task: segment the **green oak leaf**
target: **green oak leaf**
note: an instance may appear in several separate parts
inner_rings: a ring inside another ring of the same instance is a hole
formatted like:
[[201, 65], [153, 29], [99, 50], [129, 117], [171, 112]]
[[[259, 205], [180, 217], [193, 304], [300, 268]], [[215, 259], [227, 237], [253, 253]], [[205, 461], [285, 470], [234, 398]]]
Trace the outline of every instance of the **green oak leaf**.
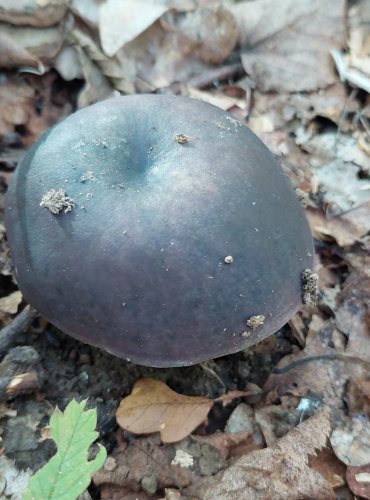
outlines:
[[57, 453], [32, 477], [24, 494], [23, 500], [75, 500], [89, 485], [92, 474], [102, 467], [107, 456], [105, 448], [99, 444], [99, 450], [94, 460], [88, 461], [88, 451], [90, 446], [97, 438], [99, 433], [95, 431], [97, 420], [97, 415], [95, 409], [85, 411], [86, 400], [79, 403], [72, 399], [63, 413], [57, 407], [50, 419], [50, 435], [57, 445]]

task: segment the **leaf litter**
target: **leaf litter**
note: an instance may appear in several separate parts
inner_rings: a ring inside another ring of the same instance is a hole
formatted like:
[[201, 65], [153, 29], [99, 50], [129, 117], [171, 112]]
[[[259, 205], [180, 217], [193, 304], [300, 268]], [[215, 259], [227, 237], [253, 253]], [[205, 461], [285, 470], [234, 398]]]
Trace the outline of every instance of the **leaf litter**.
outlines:
[[[104, 439], [110, 441], [110, 458], [94, 478], [103, 498], [179, 498], [186, 494], [198, 498], [242, 498], [247, 493], [253, 498], [330, 498], [343, 489], [368, 499], [369, 450], [370, 274], [370, 132], [369, 2], [361, 0], [346, 5], [344, 1], [315, 2], [284, 0], [272, 16], [272, 0], [220, 2], [216, 0], [105, 2], [92, 0], [63, 2], [30, 1], [26, 12], [21, 3], [2, 0], [0, 11], [0, 189], [0, 208], [10, 175], [21, 156], [41, 133], [75, 109], [119, 93], [155, 92], [187, 95], [214, 103], [247, 125], [271, 148], [295, 188], [300, 192], [316, 243], [316, 263], [312, 273], [320, 276], [316, 304], [307, 304], [279, 334], [243, 354], [215, 361], [212, 370], [142, 371], [68, 339], [56, 340], [47, 323], [42, 321], [19, 339], [41, 348], [40, 333], [44, 333], [48, 348], [42, 359], [50, 376], [44, 378], [36, 349], [20, 352], [11, 350], [6, 366], [16, 380], [28, 374], [27, 366], [43, 386], [29, 386], [27, 398], [41, 398], [58, 403], [82, 394], [105, 408], [99, 424]], [[21, 451], [13, 441], [21, 433], [11, 431], [24, 411], [17, 391], [6, 395], [6, 408], [0, 415], [5, 454], [31, 467], [24, 437]], [[23, 301], [11, 276], [11, 262], [2, 229], [0, 282], [3, 325], [9, 325]], [[30, 449], [40, 457], [40, 466], [49, 457], [33, 439]], [[0, 387], [6, 388], [10, 377], [0, 373]], [[124, 428], [114, 431], [114, 412]], [[180, 394], [168, 388], [178, 387]], [[42, 422], [42, 413], [34, 420]]]

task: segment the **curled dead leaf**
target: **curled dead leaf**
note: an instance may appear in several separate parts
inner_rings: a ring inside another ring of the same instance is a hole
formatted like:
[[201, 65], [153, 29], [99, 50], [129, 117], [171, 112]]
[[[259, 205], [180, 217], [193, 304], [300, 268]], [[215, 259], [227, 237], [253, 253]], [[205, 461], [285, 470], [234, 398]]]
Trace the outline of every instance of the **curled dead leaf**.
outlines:
[[237, 2], [231, 9], [238, 24], [241, 46], [246, 49], [242, 55], [242, 62], [246, 71], [263, 91], [269, 91], [273, 90], [279, 92], [308, 91], [326, 87], [337, 79], [331, 63], [330, 48], [341, 47], [345, 39], [345, 27], [344, 4], [342, 0], [334, 2], [323, 2], [319, 0], [281, 0], [277, 10], [275, 0], [258, 0], [253, 2], [247, 1]]
[[346, 477], [347, 483], [352, 492], [357, 496], [366, 499], [370, 499], [370, 464], [359, 467], [348, 467], [347, 470]]
[[289, 432], [270, 447], [260, 450], [256, 450], [241, 457], [229, 467], [210, 478], [205, 478], [202, 483], [196, 485], [196, 490], [191, 487], [186, 491], [198, 497], [216, 500], [223, 500], [228, 497], [237, 500], [243, 500], [247, 498], [259, 499], [263, 500], [267, 498], [282, 499], [313, 498], [330, 500], [335, 498], [333, 490], [328, 481], [320, 474], [308, 466], [308, 456], [314, 454], [316, 450], [324, 448], [330, 429], [329, 413], [324, 409]]
[[46, 1], [38, 0], [0, 0], [0, 20], [15, 25], [23, 25], [41, 27], [53, 26], [62, 20], [68, 8], [69, 0]]
[[20, 66], [26, 66], [34, 68], [41, 68], [41, 61], [36, 58], [30, 52], [24, 48], [15, 40], [10, 36], [4, 33], [0, 33], [0, 67], [9, 69], [12, 68], [16, 68]]
[[109, 57], [113, 56], [119, 49], [129, 42], [133, 40], [150, 26], [163, 14], [168, 10], [168, 7], [160, 2], [156, 3], [146, 0], [126, 0], [124, 3], [120, 0], [108, 0], [100, 6], [99, 27], [101, 43], [104, 53]]
[[161, 23], [166, 31], [170, 31], [177, 32], [188, 53], [194, 53], [196, 57], [207, 63], [216, 64], [220, 63], [227, 58], [237, 43], [238, 32], [235, 19], [230, 11], [220, 5], [215, 8], [200, 7], [186, 14], [170, 12], [161, 19]]

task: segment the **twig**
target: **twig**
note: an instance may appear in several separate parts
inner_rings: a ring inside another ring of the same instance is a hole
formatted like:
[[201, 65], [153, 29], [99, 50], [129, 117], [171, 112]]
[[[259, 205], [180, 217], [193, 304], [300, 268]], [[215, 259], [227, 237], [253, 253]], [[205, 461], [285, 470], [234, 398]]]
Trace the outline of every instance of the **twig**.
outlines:
[[322, 355], [313, 355], [298, 359], [281, 368], [274, 368], [271, 373], [279, 375], [286, 373], [291, 370], [292, 370], [301, 365], [307, 363], [319, 361], [342, 361], [356, 363], [364, 365], [368, 367], [370, 366], [370, 362], [360, 358], [343, 354], [330, 354], [326, 355], [324, 354]]
[[331, 50], [331, 55], [334, 60], [339, 76], [342, 81], [346, 81], [350, 84], [362, 89], [369, 93], [370, 93], [370, 78], [366, 75], [358, 70], [357, 69], [349, 68], [347, 62], [341, 52], [336, 49]]
[[26, 331], [31, 324], [33, 320], [37, 317], [38, 313], [37, 311], [29, 306], [26, 306], [24, 310], [19, 314], [7, 325], [0, 331], [0, 356], [4, 355], [8, 349], [15, 339], [17, 335]]
[[240, 75], [244, 74], [243, 66], [239, 63], [224, 66], [204, 72], [200, 75], [192, 78], [189, 82], [190, 86], [200, 89], [205, 89], [213, 86], [215, 82], [221, 82], [239, 77]]

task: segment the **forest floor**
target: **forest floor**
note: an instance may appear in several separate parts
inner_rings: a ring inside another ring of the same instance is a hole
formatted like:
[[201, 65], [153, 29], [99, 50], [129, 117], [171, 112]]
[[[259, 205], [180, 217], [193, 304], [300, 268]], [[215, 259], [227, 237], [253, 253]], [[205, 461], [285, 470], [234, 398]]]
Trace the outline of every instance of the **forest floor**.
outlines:
[[[238, 1], [194, 0], [63, 1], [57, 2], [31, 0], [25, 13], [12, 3], [0, 10], [0, 319], [3, 329], [0, 335], [0, 499], [20, 499], [28, 478], [55, 454], [55, 445], [48, 437], [48, 422], [56, 405], [63, 410], [72, 399], [87, 400], [88, 408], [97, 408], [99, 441], [107, 449], [108, 459], [82, 497], [86, 499], [237, 499], [370, 498], [370, 42], [370, 5], [368, 1], [280, 0], [278, 10], [273, 0]], [[78, 109], [111, 96], [146, 92], [183, 95], [211, 102], [250, 127], [275, 155], [301, 199], [315, 240], [315, 272], [320, 277], [317, 305], [306, 305], [281, 330], [248, 350], [190, 367], [163, 369], [142, 367], [70, 338], [39, 316], [5, 342], [4, 330], [27, 306], [15, 282], [4, 222], [4, 197], [13, 172], [23, 155], [45, 130]], [[165, 443], [158, 433], [144, 435], [129, 433], [117, 424], [116, 412], [121, 400], [129, 395], [135, 383], [148, 378], [160, 380], [181, 395], [203, 397], [213, 401], [231, 392], [229, 400], [214, 401], [208, 414], [191, 434], [174, 443]]]

